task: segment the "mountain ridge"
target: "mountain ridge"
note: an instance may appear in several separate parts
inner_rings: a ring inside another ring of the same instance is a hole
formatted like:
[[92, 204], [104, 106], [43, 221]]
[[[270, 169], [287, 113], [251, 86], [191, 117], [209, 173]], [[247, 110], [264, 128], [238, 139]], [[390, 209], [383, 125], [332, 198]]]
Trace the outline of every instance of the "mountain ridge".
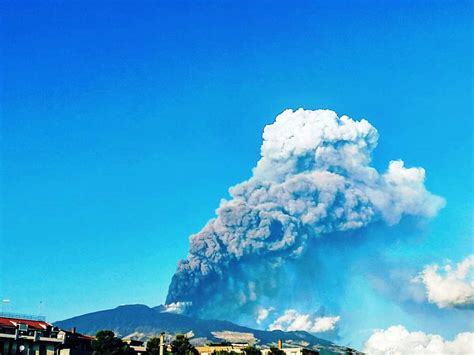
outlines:
[[55, 322], [53, 324], [63, 329], [76, 328], [78, 332], [93, 335], [99, 330], [104, 329], [114, 330], [119, 337], [133, 337], [140, 340], [145, 340], [162, 332], [169, 334], [175, 334], [179, 333], [188, 334], [192, 343], [196, 345], [200, 345], [211, 342], [215, 343], [224, 341], [235, 342], [252, 342], [259, 345], [276, 344], [280, 338], [287, 345], [300, 346], [316, 349], [325, 349], [342, 350], [347, 348], [336, 345], [330, 341], [319, 338], [305, 331], [288, 331], [276, 330], [270, 331], [254, 329], [223, 320], [217, 320], [199, 319], [185, 315], [159, 311], [160, 306], [152, 307], [140, 304], [124, 305], [111, 309], [98, 311]]

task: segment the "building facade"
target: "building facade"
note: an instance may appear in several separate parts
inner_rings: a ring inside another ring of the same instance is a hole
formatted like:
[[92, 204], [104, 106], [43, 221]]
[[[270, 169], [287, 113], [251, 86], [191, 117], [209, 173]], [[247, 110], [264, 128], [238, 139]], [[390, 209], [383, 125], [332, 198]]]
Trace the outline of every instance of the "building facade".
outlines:
[[233, 353], [239, 353], [237, 354], [243, 353], [244, 346], [248, 346], [248, 344], [243, 345], [241, 344], [208, 344], [210, 345], [201, 346], [197, 346], [196, 349], [199, 353], [201, 355], [210, 355], [216, 353], [222, 352]]
[[91, 341], [92, 337], [77, 333], [74, 329], [70, 331], [65, 331], [58, 328], [47, 322], [39, 317], [33, 317], [3, 314], [0, 318], [0, 355], [92, 355]]

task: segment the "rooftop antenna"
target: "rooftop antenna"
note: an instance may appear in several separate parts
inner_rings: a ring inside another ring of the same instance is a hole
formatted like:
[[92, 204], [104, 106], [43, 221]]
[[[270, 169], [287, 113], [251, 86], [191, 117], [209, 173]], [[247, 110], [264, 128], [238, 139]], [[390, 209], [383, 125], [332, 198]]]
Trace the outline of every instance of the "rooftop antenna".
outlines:
[[38, 310], [38, 316], [42, 316], [43, 310], [43, 301], [41, 300], [39, 301]]

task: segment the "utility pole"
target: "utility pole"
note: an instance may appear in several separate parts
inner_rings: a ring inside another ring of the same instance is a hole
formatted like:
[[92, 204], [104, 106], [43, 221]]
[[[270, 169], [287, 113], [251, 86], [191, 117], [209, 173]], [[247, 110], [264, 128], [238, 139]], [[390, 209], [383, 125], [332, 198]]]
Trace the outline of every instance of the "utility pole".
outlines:
[[164, 355], [164, 349], [165, 343], [164, 345], [165, 340], [164, 337], [165, 333], [163, 331], [160, 335], [160, 344], [159, 355]]

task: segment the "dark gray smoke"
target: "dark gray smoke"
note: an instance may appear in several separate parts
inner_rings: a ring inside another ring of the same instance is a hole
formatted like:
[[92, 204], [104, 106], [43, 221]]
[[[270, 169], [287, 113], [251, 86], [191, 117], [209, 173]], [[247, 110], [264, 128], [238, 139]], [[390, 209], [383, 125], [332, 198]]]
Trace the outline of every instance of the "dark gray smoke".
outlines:
[[[380, 173], [370, 166], [372, 150], [377, 146], [378, 132], [367, 120], [355, 121], [346, 116], [338, 117], [335, 112], [327, 110], [286, 110], [277, 117], [274, 123], [265, 127], [260, 158], [249, 179], [230, 189], [231, 200], [221, 201], [215, 218], [209, 221], [201, 231], [190, 238], [190, 249], [187, 259], [180, 261], [170, 286], [166, 304], [187, 305], [187, 312], [206, 317], [218, 317], [230, 319], [238, 315], [241, 321], [255, 321], [277, 308], [282, 312], [298, 302], [315, 307], [321, 315], [335, 301], [331, 293], [340, 291], [343, 286], [324, 274], [333, 272], [326, 264], [324, 252], [334, 252], [332, 245], [345, 236], [353, 236], [350, 244], [357, 244], [358, 230], [369, 225], [395, 225], [405, 216], [433, 217], [444, 204], [444, 200], [426, 190], [424, 183], [425, 174], [423, 168], [405, 168], [402, 160], [390, 161], [387, 171]], [[331, 255], [343, 265], [349, 254]], [[317, 291], [315, 284], [324, 285], [324, 294]]]

